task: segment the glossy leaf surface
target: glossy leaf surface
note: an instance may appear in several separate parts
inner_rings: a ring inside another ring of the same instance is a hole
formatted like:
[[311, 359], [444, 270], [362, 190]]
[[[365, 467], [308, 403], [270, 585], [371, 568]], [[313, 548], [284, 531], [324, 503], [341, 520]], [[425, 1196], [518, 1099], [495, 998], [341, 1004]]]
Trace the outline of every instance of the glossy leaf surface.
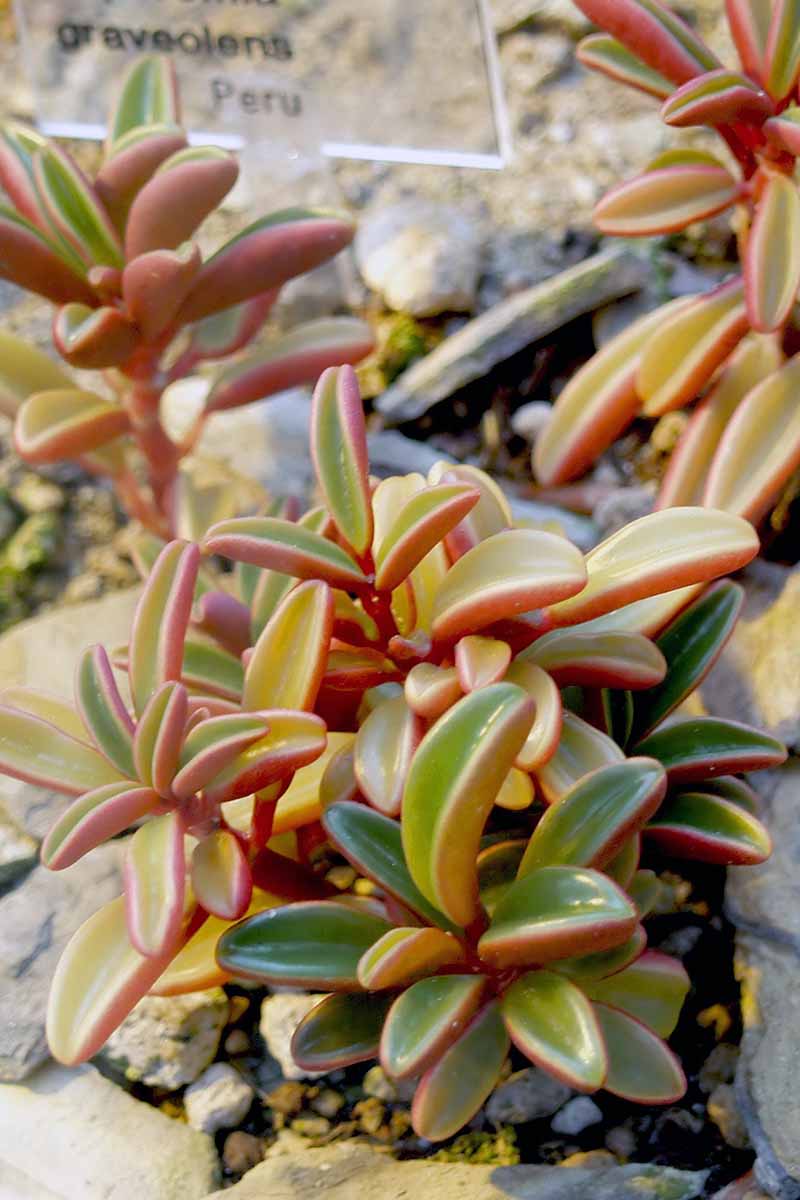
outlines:
[[506, 1028], [517, 1048], [533, 1062], [571, 1087], [589, 1091], [597, 1089], [602, 1085], [608, 1066], [604, 1042], [591, 1004], [582, 991], [570, 980], [548, 971], [532, 971], [518, 978], [502, 997], [501, 1010]]
[[597, 1002], [594, 1007], [608, 1051], [609, 1069], [604, 1086], [609, 1091], [625, 1099], [648, 1104], [667, 1104], [677, 1100], [685, 1093], [686, 1081], [679, 1063], [672, 1052], [660, 1038], [643, 1024], [619, 1010]]
[[381, 1038], [380, 1057], [383, 1068], [391, 1078], [401, 1079], [417, 1076], [440, 1058], [442, 1054], [457, 1038], [477, 1011], [485, 991], [486, 979], [479, 975], [460, 975], [454, 974], [420, 980], [402, 993], [395, 1001], [388, 1014]]
[[305, 1016], [295, 1030], [291, 1044], [292, 1057], [304, 1070], [316, 1072], [334, 1070], [377, 1057], [384, 1020], [389, 1008], [389, 1000], [374, 995], [346, 994], [334, 994], [326, 997]]

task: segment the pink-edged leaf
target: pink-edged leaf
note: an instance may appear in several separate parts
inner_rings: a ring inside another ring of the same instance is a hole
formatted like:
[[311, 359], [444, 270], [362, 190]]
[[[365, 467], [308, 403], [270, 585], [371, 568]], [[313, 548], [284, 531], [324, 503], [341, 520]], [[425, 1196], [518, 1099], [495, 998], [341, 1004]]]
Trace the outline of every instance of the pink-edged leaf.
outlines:
[[687, 127], [697, 125], [723, 125], [739, 120], [760, 120], [773, 114], [774, 107], [766, 92], [744, 75], [721, 67], [687, 82], [663, 104], [660, 117], [672, 127]]
[[759, 81], [763, 80], [766, 51], [771, 13], [771, 6], [764, 4], [762, 0], [726, 0], [726, 9], [728, 22], [743, 68], [751, 77]]
[[92, 1057], [161, 975], [169, 961], [171, 950], [158, 958], [144, 957], [132, 947], [127, 934], [124, 900], [120, 897], [105, 905], [78, 929], [67, 945], [56, 968], [49, 995], [46, 1024], [47, 1039], [53, 1057], [66, 1065], [76, 1065]]
[[673, 1103], [682, 1097], [686, 1089], [686, 1080], [677, 1058], [663, 1041], [644, 1024], [620, 1010], [601, 1003], [594, 1003], [594, 1009], [608, 1050], [609, 1068], [604, 1085], [606, 1090], [625, 1099], [647, 1104], [664, 1104]]
[[401, 1080], [418, 1076], [435, 1064], [457, 1039], [477, 1012], [486, 991], [486, 978], [480, 975], [462, 975], [452, 974], [418, 981], [399, 995], [387, 1015], [380, 1042], [380, 1058], [383, 1069], [391, 1078]]
[[92, 186], [68, 154], [60, 148], [48, 143], [34, 154], [33, 168], [37, 191], [51, 226], [59, 237], [63, 238], [80, 259], [89, 265], [123, 266], [122, 248], [116, 231]]
[[171, 797], [172, 780], [179, 766], [181, 747], [188, 717], [188, 699], [186, 689], [182, 684], [167, 681], [154, 693], [147, 703], [138, 722], [134, 738], [134, 756], [138, 777], [165, 797]]
[[184, 740], [180, 755], [180, 768], [175, 775], [171, 786], [172, 792], [178, 799], [186, 799], [206, 786], [246, 748], [266, 735], [268, 731], [268, 722], [259, 715], [246, 712], [212, 717], [202, 721], [191, 729]]
[[592, 619], [640, 599], [713, 579], [739, 569], [755, 557], [760, 543], [751, 525], [736, 515], [699, 507], [683, 507], [652, 513], [629, 524], [596, 547], [586, 557], [588, 583], [580, 594], [551, 607], [547, 612], [555, 625], [572, 625]]
[[418, 1085], [412, 1105], [412, 1125], [418, 1136], [434, 1141], [446, 1138], [456, 1133], [480, 1108], [496, 1085], [510, 1045], [509, 1038], [502, 1020], [498, 1000], [492, 1000], [480, 1010], [463, 1032], [446, 1049], [437, 1063], [429, 1068]]
[[433, 928], [403, 927], [392, 929], [365, 951], [358, 963], [358, 980], [365, 990], [374, 991], [405, 986], [422, 977], [432, 975], [442, 968], [463, 965], [466, 957], [464, 948], [452, 934]]
[[563, 959], [558, 962], [558, 972], [576, 981], [582, 988], [590, 982], [611, 977], [638, 959], [646, 949], [647, 937], [643, 926], [639, 923], [628, 940], [609, 950], [569, 959]]
[[12, 418], [16, 416], [20, 406], [31, 394], [43, 391], [71, 389], [74, 385], [71, 377], [52, 358], [32, 344], [7, 331], [0, 331], [0, 411]]
[[461, 484], [476, 489], [480, 495], [479, 501], [454, 529], [449, 531], [444, 540], [448, 555], [454, 561], [485, 539], [495, 534], [511, 528], [513, 524], [512, 514], [507, 500], [501, 488], [487, 473], [469, 464], [438, 462], [432, 467], [428, 475], [428, 483], [433, 486], [445, 484]]
[[562, 732], [563, 712], [561, 697], [557, 684], [550, 674], [534, 663], [517, 658], [506, 671], [506, 681], [516, 684], [526, 692], [535, 705], [535, 716], [524, 744], [515, 761], [516, 766], [526, 771], [537, 770], [546, 764], [556, 752]]
[[787, 752], [783, 744], [767, 734], [738, 722], [708, 717], [676, 720], [651, 734], [635, 745], [635, 752], [656, 758], [665, 766], [671, 783], [691, 783], [715, 776], [756, 770], [778, 765], [786, 760]]
[[668, 314], [678, 312], [692, 302], [684, 298], [679, 298], [639, 319], [599, 350], [569, 381], [556, 400], [551, 419], [536, 440], [532, 461], [535, 476], [542, 485], [551, 486], [567, 482], [581, 475], [627, 426], [639, 410], [640, 404], [636, 382], [642, 352], [651, 337], [660, 327]]
[[260, 635], [246, 669], [243, 692], [243, 705], [249, 709], [284, 708], [313, 709], [326, 668], [333, 627], [334, 611], [333, 598], [329, 587], [323, 582], [308, 581], [295, 588], [282, 600]]
[[646, 416], [659, 416], [692, 400], [729, 356], [749, 329], [742, 279], [734, 279], [705, 295], [694, 299], [664, 319], [661, 326], [648, 341], [643, 353], [638, 372], [636, 386], [643, 403], [643, 410]]
[[132, 944], [139, 953], [151, 958], [160, 958], [176, 948], [183, 926], [185, 888], [184, 823], [179, 813], [172, 812], [149, 819], [134, 835], [128, 848], [124, 866], [125, 898], [127, 925]]
[[549, 673], [561, 687], [571, 685], [635, 689], [650, 688], [661, 682], [666, 672], [666, 663], [662, 654], [651, 640], [639, 634], [620, 631], [600, 632], [576, 627], [546, 634], [520, 655], [523, 660], [535, 663]]
[[764, 122], [763, 131], [773, 144], [795, 156], [800, 155], [800, 106], [792, 104], [777, 115]]
[[649, 236], [677, 231], [696, 221], [708, 218], [726, 209], [736, 202], [740, 192], [740, 184], [725, 167], [701, 163], [678, 165], [651, 170], [612, 189], [597, 205], [593, 214], [594, 223], [604, 233], [617, 236]]
[[11, 708], [20, 710], [56, 726], [58, 730], [79, 741], [85, 742], [87, 738], [87, 730], [72, 703], [47, 692], [21, 685], [4, 688], [0, 694], [0, 703]]
[[124, 72], [119, 93], [110, 116], [107, 133], [106, 152], [110, 153], [122, 138], [147, 125], [156, 122], [168, 122], [176, 124], [180, 123], [180, 101], [174, 64], [167, 58], [161, 55], [154, 54], [136, 58]]
[[223, 591], [209, 591], [199, 597], [193, 609], [193, 624], [199, 629], [221, 643], [226, 650], [233, 654], [240, 654], [251, 645], [250, 632], [250, 613], [248, 607], [235, 597]]
[[13, 777], [69, 795], [77, 795], [103, 786], [120, 782], [124, 778], [110, 762], [94, 748], [63, 731], [48, 721], [12, 707], [2, 706], [0, 710], [0, 771]]
[[438, 639], [455, 639], [464, 634], [478, 631], [489, 624], [574, 595], [585, 587], [586, 571], [582, 553], [560, 536], [537, 530], [513, 529], [490, 536], [465, 554], [454, 564], [440, 587], [435, 600], [433, 614], [433, 636]]
[[439, 667], [432, 664], [422, 663], [414, 666], [408, 674], [404, 686], [405, 698], [410, 708], [421, 717], [427, 720], [436, 720], [462, 696], [461, 684], [456, 669]]
[[592, 22], [614, 36], [647, 65], [677, 85], [721, 65], [711, 51], [680, 18], [658, 0], [576, 0], [577, 5]]
[[[672, 454], [658, 494], [656, 508], [664, 508], [703, 503], [710, 467], [728, 425], [740, 404], [753, 388], [780, 367], [783, 358], [778, 338], [771, 336], [751, 335], [744, 339], [723, 370], [708, 395], [695, 409]], [[729, 508], [727, 502], [715, 503], [712, 499], [706, 506]], [[748, 485], [749, 477], [739, 475], [736, 484]], [[765, 419], [762, 427], [765, 431], [774, 424]]]
[[186, 134], [178, 127], [165, 123], [152, 123], [127, 131], [111, 148], [94, 181], [95, 190], [105, 209], [115, 226], [122, 231], [132, 202], [139, 191], [164, 161], [187, 146]]
[[645, 831], [647, 838], [662, 848], [666, 853], [723, 865], [755, 865], [766, 860], [772, 851], [772, 842], [768, 831], [756, 817], [733, 801], [703, 790], [705, 785], [698, 783], [696, 791], [687, 791], [671, 796]]
[[690, 979], [680, 961], [656, 951], [646, 951], [632, 964], [607, 978], [583, 985], [587, 995], [592, 999], [617, 1008], [640, 1021], [662, 1038], [669, 1037], [677, 1024], [682, 1006], [690, 986]]
[[25, 219], [4, 205], [0, 205], [0, 277], [8, 280], [27, 290], [41, 295], [57, 304], [65, 304], [69, 302], [96, 303], [96, 296], [78, 270], [61, 256], [58, 248]]
[[744, 268], [748, 319], [753, 329], [765, 333], [779, 329], [789, 317], [800, 286], [800, 194], [793, 178], [776, 171], [769, 172], [758, 203], [748, 239]]
[[52, 330], [54, 343], [60, 354], [74, 367], [85, 369], [97, 369], [124, 365], [140, 342], [140, 334], [136, 327], [118, 308], [111, 306], [92, 308], [80, 303], [70, 303], [59, 309], [54, 316]]
[[402, 842], [410, 873], [423, 895], [457, 924], [469, 925], [479, 911], [478, 886], [475, 862], [483, 827], [507, 774], [524, 745], [534, 717], [534, 703], [521, 688], [504, 682], [481, 689], [463, 698], [433, 726], [422, 741], [412, 761], [403, 798]]
[[134, 777], [136, 773], [133, 755], [133, 722], [118, 689], [109, 658], [102, 646], [97, 645], [84, 652], [78, 664], [75, 683], [75, 701], [82, 718], [96, 745], [123, 775]]
[[362, 694], [366, 690], [389, 682], [400, 681], [403, 675], [392, 660], [377, 650], [366, 647], [353, 647], [333, 642], [328, 656], [321, 689], [356, 692]]
[[48, 232], [48, 221], [34, 183], [33, 172], [33, 160], [36, 153], [47, 146], [48, 140], [31, 127], [13, 121], [6, 121], [0, 128], [0, 181], [16, 212], [43, 232]]
[[569, 1086], [582, 1091], [593, 1091], [602, 1085], [608, 1066], [605, 1045], [591, 1004], [579, 987], [569, 980], [552, 972], [539, 970], [525, 974], [517, 979], [503, 995], [501, 1009], [506, 1028], [514, 1044], [528, 1059]]
[[21, 456], [31, 463], [50, 463], [72, 458], [101, 446], [119, 436], [129, 428], [129, 421], [124, 408], [90, 392], [63, 389], [35, 393], [23, 402], [18, 412], [14, 432], [15, 444]]
[[219, 554], [234, 560], [281, 572], [302, 579], [318, 579], [345, 590], [353, 590], [366, 585], [366, 578], [352, 557], [335, 543], [312, 531], [290, 521], [267, 517], [245, 517], [220, 522], [212, 527], [204, 539], [203, 548], [208, 553]]
[[244, 679], [244, 671], [240, 657], [231, 653], [211, 639], [199, 633], [190, 632], [185, 639], [182, 672], [182, 677], [187, 686], [201, 693], [227, 700], [240, 701]]
[[631, 758], [593, 771], [583, 777], [544, 813], [531, 838], [519, 867], [520, 878], [539, 867], [559, 864], [605, 868], [654, 813], [665, 797], [667, 783], [665, 770], [655, 759]]
[[478, 635], [469, 635], [459, 640], [456, 645], [455, 654], [455, 664], [462, 690], [466, 693], [499, 682], [503, 678], [511, 660], [511, 651], [506, 642]]
[[423, 721], [408, 705], [402, 694], [381, 704], [369, 715], [357, 734], [354, 749], [354, 771], [360, 790], [374, 807], [389, 816], [397, 816], [400, 812], [405, 784], [411, 762], [424, 733]]
[[215, 146], [183, 148], [162, 163], [133, 199], [127, 219], [125, 234], [125, 253], [128, 261], [154, 250], [166, 249], [173, 250], [189, 239], [201, 223], [221, 202], [236, 182], [238, 170], [236, 159], [227, 152]]
[[800, 70], [800, 11], [795, 0], [774, 0], [764, 59], [764, 85], [775, 100], [779, 101], [788, 96], [795, 86]]
[[43, 864], [52, 870], [60, 870], [70, 866], [90, 850], [123, 832], [136, 822], [154, 811], [161, 802], [160, 796], [152, 789], [139, 786], [133, 780], [104, 786], [85, 793], [75, 800], [49, 831], [42, 845], [41, 856]]
[[352, 317], [329, 317], [307, 322], [270, 341], [266, 347], [254, 350], [220, 372], [213, 383], [206, 400], [206, 411], [220, 411], [261, 400], [288, 388], [314, 382], [324, 370], [358, 362], [372, 350], [375, 340], [366, 322]]
[[284, 710], [267, 710], [261, 713], [268, 726], [268, 733], [240, 752], [203, 790], [210, 803], [223, 803], [261, 790], [277, 780], [288, 778], [298, 769], [314, 761], [322, 755], [326, 746], [326, 729], [323, 720], [314, 714]]
[[351, 242], [355, 231], [353, 225], [345, 218], [309, 209], [294, 208], [275, 213], [254, 223], [231, 240], [206, 262], [179, 316], [180, 324], [189, 323], [247, 300], [317, 266], [331, 258]]
[[338, 369], [330, 368], [323, 373], [314, 391], [311, 415], [311, 452], [316, 475], [325, 503], [342, 538], [360, 556], [364, 555], [372, 542], [373, 526], [366, 433], [361, 397], [357, 379], [351, 366]]
[[518, 879], [505, 893], [495, 909], [490, 927], [479, 940], [478, 948], [481, 959], [497, 970], [519, 965], [552, 963], [559, 959], [603, 951], [626, 941], [632, 934], [639, 918], [634, 905], [615, 883], [595, 870], [563, 865], [544, 866]]
[[584, 623], [583, 628], [595, 632], [611, 632], [618, 631], [639, 633], [651, 638], [661, 632], [677, 614], [683, 610], [691, 601], [702, 593], [704, 584], [691, 585], [663, 594], [658, 594], [623, 606]]
[[127, 265], [122, 276], [122, 292], [130, 317], [139, 328], [146, 341], [154, 340], [168, 328], [188, 292], [201, 266], [201, 257], [198, 247], [188, 244], [176, 250], [158, 249], [141, 255]]
[[334, 993], [326, 997], [305, 1016], [297, 1027], [291, 1041], [291, 1054], [295, 1062], [306, 1071], [315, 1072], [331, 1071], [375, 1058], [378, 1052], [381, 1030], [389, 1005], [388, 998], [371, 995]]
[[192, 888], [198, 902], [213, 915], [226, 920], [238, 920], [246, 913], [252, 897], [252, 881], [248, 863], [238, 838], [231, 831], [217, 830], [200, 841], [193, 851], [191, 862], [191, 878]]
[[184, 640], [189, 624], [200, 557], [197, 545], [174, 540], [161, 551], [138, 603], [134, 617], [129, 650], [129, 672], [131, 691], [136, 711], [141, 714], [153, 693], [165, 682], [180, 679], [184, 653]]
[[261, 329], [279, 293], [279, 287], [265, 291], [249, 300], [203, 319], [192, 325], [188, 331], [191, 339], [186, 353], [192, 361], [211, 360], [228, 357], [247, 346]]
[[495, 799], [495, 806], [510, 812], [524, 811], [530, 808], [536, 798], [532, 779], [528, 773], [515, 766], [508, 773]]
[[480, 492], [468, 485], [444, 483], [426, 488], [414, 494], [397, 514], [395, 519], [380, 541], [377, 552], [375, 586], [381, 590], [395, 590], [432, 549], [447, 536], [481, 500]]
[[548, 804], [554, 804], [587, 774], [598, 769], [620, 763], [624, 760], [624, 753], [610, 737], [571, 712], [565, 709], [560, 737], [555, 751], [542, 766], [536, 767], [536, 778], [543, 797]]
[[796, 356], [751, 389], [734, 413], [721, 437], [709, 469], [703, 496], [703, 503], [735, 513], [757, 523], [775, 502], [800, 463], [800, 406], [797, 402], [797, 390], [800, 383], [800, 356]]
[[647, 66], [616, 39], [606, 34], [596, 33], [588, 36], [579, 43], [576, 56], [584, 66], [602, 73], [615, 80], [659, 99], [666, 99], [674, 90], [673, 84], [662, 75]]

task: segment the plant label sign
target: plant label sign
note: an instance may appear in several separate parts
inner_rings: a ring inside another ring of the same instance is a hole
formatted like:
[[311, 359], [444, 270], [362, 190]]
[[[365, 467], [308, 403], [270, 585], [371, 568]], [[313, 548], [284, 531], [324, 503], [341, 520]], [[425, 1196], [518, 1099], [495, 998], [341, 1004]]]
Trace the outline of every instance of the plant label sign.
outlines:
[[36, 115], [41, 129], [52, 136], [101, 137], [106, 110], [126, 64], [142, 52], [164, 54], [174, 62], [184, 100], [184, 122], [196, 140], [234, 147], [270, 141], [334, 156], [463, 166], [502, 167], [509, 154], [508, 127], [487, 0], [16, 0], [22, 47], [36, 99]]

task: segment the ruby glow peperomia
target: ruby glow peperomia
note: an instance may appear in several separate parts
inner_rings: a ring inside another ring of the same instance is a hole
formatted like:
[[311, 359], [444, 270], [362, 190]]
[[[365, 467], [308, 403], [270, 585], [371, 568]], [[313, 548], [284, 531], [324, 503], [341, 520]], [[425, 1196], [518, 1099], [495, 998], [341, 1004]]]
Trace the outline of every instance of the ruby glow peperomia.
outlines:
[[[363, 322], [348, 317], [311, 321], [264, 345], [254, 345], [284, 282], [331, 259], [352, 240], [354, 229], [347, 217], [321, 210], [291, 208], [258, 220], [206, 258], [194, 238], [200, 226], [234, 186], [239, 169], [234, 157], [218, 148], [190, 146], [182, 128], [173, 69], [163, 56], [138, 59], [127, 75], [110, 119], [102, 164], [94, 180], [89, 179], [65, 151], [27, 127], [12, 123], [0, 130], [0, 181], [11, 204], [0, 205], [0, 276], [54, 302], [53, 345], [68, 365], [99, 372], [95, 391], [87, 388], [40, 351], [8, 333], [0, 340], [0, 408], [16, 418], [15, 442], [20, 455], [34, 465], [76, 458], [91, 472], [111, 479], [127, 512], [162, 536], [187, 527], [200, 500], [180, 464], [196, 445], [207, 418], [216, 412], [259, 400], [296, 383], [312, 383], [325, 366], [360, 360], [372, 346], [370, 331]], [[208, 380], [205, 398], [191, 429], [178, 438], [169, 435], [159, 408], [167, 386], [200, 370]], [[216, 499], [223, 512], [241, 511], [233, 484]]]
[[[313, 397], [311, 439], [320, 503], [299, 517], [279, 502], [268, 515], [224, 520], [208, 530], [201, 549], [192, 543], [140, 541], [140, 564], [148, 576], [127, 647], [85, 652], [76, 676], [76, 708], [20, 688], [5, 693], [0, 711], [0, 770], [76, 797], [44, 842], [43, 861], [55, 870], [140, 821], [126, 845], [125, 896], [93, 916], [72, 939], [58, 967], [50, 1000], [48, 1034], [54, 1055], [68, 1063], [88, 1058], [147, 990], [174, 994], [238, 976], [334, 991], [296, 1035], [296, 1055], [315, 1070], [380, 1055], [390, 1074], [422, 1077], [414, 1108], [414, 1126], [426, 1137], [444, 1137], [467, 1120], [496, 1080], [511, 1041], [541, 1065], [587, 1091], [602, 1086], [636, 1100], [666, 1102], [681, 1093], [683, 1075], [663, 1040], [674, 1026], [687, 983], [680, 966], [647, 950], [643, 921], [659, 890], [643, 858], [649, 845], [716, 863], [757, 863], [769, 854], [769, 839], [740, 773], [779, 763], [786, 753], [776, 740], [737, 723], [673, 714], [711, 667], [734, 627], [742, 589], [717, 577], [749, 562], [759, 547], [754, 530], [738, 516], [701, 508], [670, 509], [635, 522], [585, 555], [556, 533], [515, 525], [498, 485], [474, 467], [441, 463], [430, 473], [376, 481], [369, 475], [364, 418], [354, 372], [345, 366], [324, 372]], [[370, 899], [338, 890], [323, 874], [337, 852], [378, 887]], [[236, 560], [234, 572], [219, 572], [217, 554]], [[127, 672], [129, 704], [113, 668]]]
[[604, 347], [575, 375], [556, 401], [552, 421], [538, 438], [532, 461], [539, 482], [553, 486], [579, 477], [636, 416], [656, 417], [700, 399], [675, 449], [658, 498], [658, 506], [704, 504], [760, 521], [775, 504], [800, 461], [800, 410], [794, 401], [799, 370], [794, 312], [800, 279], [800, 194], [793, 174], [800, 147], [799, 71], [800, 11], [786, 0], [727, 0], [728, 19], [742, 69], [726, 69], [680, 18], [658, 0], [575, 0], [579, 8], [607, 33], [592, 34], [580, 44], [579, 57], [588, 66], [662, 100], [661, 118], [672, 127], [708, 126], [724, 143], [721, 157], [693, 149], [676, 149], [657, 156], [640, 176], [613, 189], [595, 208], [595, 224], [608, 235], [641, 236], [669, 233], [730, 208], [739, 247], [742, 273], [699, 298], [677, 299], [642, 318]]

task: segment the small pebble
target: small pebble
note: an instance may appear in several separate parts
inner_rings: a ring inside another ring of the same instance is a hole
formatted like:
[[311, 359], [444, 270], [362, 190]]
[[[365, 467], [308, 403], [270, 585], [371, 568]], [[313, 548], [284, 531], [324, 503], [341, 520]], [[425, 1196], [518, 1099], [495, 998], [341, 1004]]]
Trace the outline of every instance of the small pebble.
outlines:
[[661, 952], [681, 959], [687, 956], [694, 948], [702, 936], [702, 929], [696, 925], [688, 925], [671, 933], [658, 945]]
[[250, 1048], [250, 1041], [245, 1031], [240, 1029], [234, 1029], [225, 1037], [224, 1047], [227, 1054], [234, 1057], [247, 1053]]
[[234, 1131], [227, 1136], [224, 1143], [222, 1155], [225, 1168], [234, 1175], [243, 1175], [261, 1162], [264, 1154], [264, 1148], [262, 1140], [254, 1135], [243, 1131]]
[[518, 408], [512, 415], [510, 421], [511, 427], [514, 433], [529, 442], [534, 442], [539, 435], [551, 420], [553, 415], [553, 405], [543, 401], [531, 401]]
[[310, 1106], [315, 1112], [324, 1117], [329, 1118], [334, 1118], [344, 1105], [345, 1101], [344, 1097], [334, 1090], [329, 1088], [321, 1089], [319, 1094], [310, 1101]]
[[241, 1019], [250, 1007], [250, 998], [240, 995], [235, 995], [230, 997], [229, 1002], [229, 1024], [233, 1025]]
[[265, 1101], [266, 1105], [275, 1111], [288, 1116], [292, 1116], [300, 1112], [303, 1106], [306, 1092], [306, 1086], [299, 1082], [287, 1081], [281, 1084], [266, 1096]]
[[375, 1134], [380, 1128], [384, 1121], [385, 1115], [385, 1105], [373, 1097], [364, 1101], [358, 1102], [353, 1109], [353, 1115], [357, 1118], [362, 1131], [368, 1134]]
[[486, 1105], [486, 1116], [494, 1125], [519, 1124], [553, 1115], [570, 1098], [571, 1089], [538, 1068], [531, 1066], [513, 1074], [492, 1093]]
[[700, 1070], [698, 1080], [701, 1090], [710, 1094], [720, 1083], [730, 1083], [734, 1078], [739, 1056], [739, 1051], [737, 1047], [728, 1043], [719, 1043], [711, 1052]]
[[11, 495], [16, 504], [28, 514], [39, 513], [61, 509], [64, 505], [66, 497], [63, 489], [57, 484], [33, 473], [26, 473], [19, 482], [12, 490]]
[[377, 890], [376, 884], [371, 880], [364, 878], [357, 878], [353, 885], [353, 890], [356, 895], [363, 896], [373, 896]]
[[603, 1115], [601, 1110], [589, 1096], [579, 1096], [572, 1099], [556, 1114], [551, 1122], [551, 1127], [554, 1132], [568, 1136], [574, 1136], [581, 1133], [587, 1128], [601, 1121]]
[[637, 1143], [636, 1138], [631, 1128], [626, 1125], [620, 1125], [610, 1130], [605, 1139], [605, 1146], [620, 1160], [628, 1160], [635, 1152]]
[[721, 1083], [712, 1091], [707, 1104], [708, 1115], [717, 1127], [726, 1143], [735, 1149], [743, 1150], [749, 1147], [750, 1143], [747, 1129], [736, 1101], [735, 1090], [731, 1084]]
[[393, 1103], [399, 1100], [410, 1100], [413, 1096], [416, 1084], [396, 1084], [386, 1076], [383, 1070], [379, 1065], [375, 1065], [367, 1071], [362, 1081], [363, 1090], [367, 1096], [376, 1098], [387, 1103]]
[[255, 1096], [254, 1088], [228, 1063], [216, 1062], [209, 1067], [184, 1092], [184, 1104], [189, 1125], [201, 1132], [213, 1134], [222, 1129], [235, 1127], [246, 1116]]
[[331, 1123], [327, 1118], [318, 1115], [297, 1117], [289, 1124], [292, 1131], [308, 1138], [323, 1137], [329, 1133], [331, 1128]]

